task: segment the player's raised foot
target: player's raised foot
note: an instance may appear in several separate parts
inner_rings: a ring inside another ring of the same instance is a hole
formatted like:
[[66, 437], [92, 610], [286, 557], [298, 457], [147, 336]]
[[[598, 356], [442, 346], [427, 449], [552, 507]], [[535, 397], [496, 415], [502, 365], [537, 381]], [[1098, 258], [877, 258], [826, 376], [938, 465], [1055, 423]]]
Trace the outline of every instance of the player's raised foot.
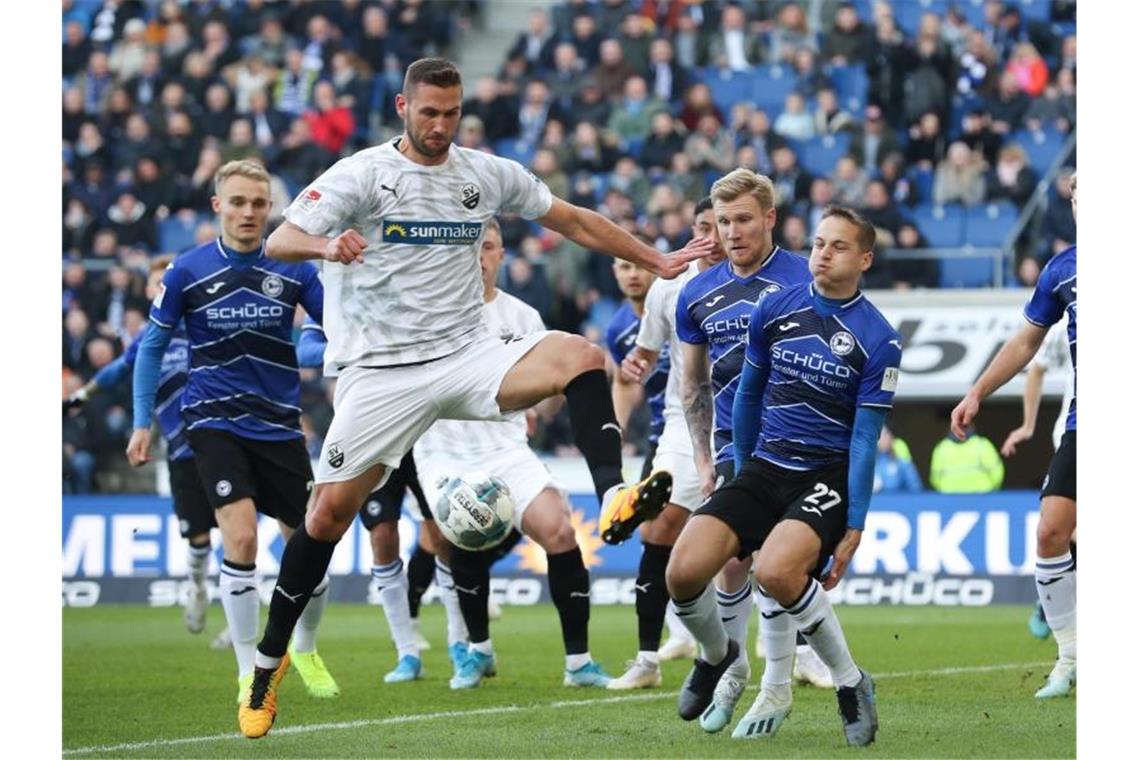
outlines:
[[1035, 698], [1042, 699], [1058, 698], [1068, 696], [1076, 685], [1076, 660], [1065, 658], [1059, 658], [1053, 668], [1045, 684], [1035, 694]]
[[695, 640], [691, 638], [675, 636], [670, 637], [658, 650], [658, 656], [660, 661], [668, 661], [680, 659], [694, 659], [697, 655], [697, 646]]
[[745, 653], [741, 651], [737, 659], [726, 671], [717, 684], [711, 702], [701, 716], [700, 725], [705, 732], [714, 733], [721, 731], [731, 720], [735, 707], [743, 695], [751, 675], [750, 667]]
[[629, 690], [643, 688], [654, 688], [662, 686], [662, 675], [660, 665], [640, 655], [635, 659], [627, 662], [627, 670], [620, 676], [612, 679], [606, 684], [606, 688], [612, 690]]
[[232, 641], [230, 632], [228, 626], [220, 631], [210, 643], [210, 648], [215, 651], [224, 651], [229, 650], [232, 646]]
[[465, 642], [460, 642], [456, 641], [448, 646], [448, 655], [453, 667], [454, 672], [458, 674], [459, 670], [469, 654], [469, 645]]
[[237, 704], [241, 705], [245, 696], [246, 692], [253, 680], [253, 673], [251, 672], [238, 677], [238, 683], [239, 687], [237, 695]]
[[1045, 617], [1043, 607], [1039, 601], [1035, 607], [1028, 620], [1028, 627], [1032, 636], [1042, 640], [1046, 639], [1050, 636], [1051, 631]]
[[852, 746], [866, 746], [874, 741], [878, 726], [874, 682], [868, 674], [860, 670], [862, 677], [855, 686], [838, 688], [836, 691], [839, 713], [841, 717], [847, 743]]
[[290, 653], [293, 666], [297, 671], [310, 695], [317, 698], [333, 698], [339, 696], [340, 692], [337, 684], [329, 672], [321, 657], [315, 649], [310, 652], [301, 653], [296, 651], [290, 644]]
[[796, 648], [795, 662], [793, 670], [793, 678], [801, 683], [808, 684], [823, 689], [835, 689], [834, 682], [829, 669], [809, 645], [801, 645]]
[[495, 658], [493, 654], [486, 654], [474, 649], [470, 649], [466, 658], [459, 666], [455, 674], [450, 680], [449, 685], [452, 690], [471, 688], [478, 686], [484, 677], [492, 677], [496, 675]]
[[184, 609], [183, 617], [185, 626], [190, 633], [195, 634], [201, 633], [205, 629], [207, 609], [209, 602], [208, 593], [204, 583], [192, 584]]
[[778, 686], [761, 686], [761, 691], [746, 714], [740, 720], [733, 731], [732, 737], [738, 739], [758, 739], [769, 738], [775, 735], [783, 721], [790, 715], [792, 708], [792, 691], [789, 683]]
[[711, 702], [716, 688], [721, 678], [732, 663], [736, 661], [740, 653], [738, 644], [729, 638], [727, 652], [723, 660], [716, 664], [711, 664], [702, 659], [696, 659], [692, 668], [683, 685], [678, 698], [678, 713], [683, 720], [690, 721], [702, 715]]
[[659, 515], [668, 503], [672, 488], [672, 475], [666, 471], [656, 471], [640, 482], [629, 486], [615, 486], [606, 493], [599, 521], [599, 531], [604, 541], [610, 544], [619, 544], [625, 541], [642, 522], [653, 519]]
[[238, 717], [239, 727], [243, 735], [249, 738], [260, 738], [269, 731], [274, 722], [277, 711], [277, 692], [279, 684], [289, 668], [290, 658], [287, 652], [276, 669], [255, 668], [252, 679], [244, 694], [239, 707]]
[[384, 676], [384, 683], [395, 683], [406, 682], [416, 680], [422, 678], [422, 662], [421, 658], [411, 655], [404, 655], [399, 660], [396, 667]]
[[612, 679], [597, 662], [591, 661], [575, 670], [564, 670], [563, 685], [567, 687], [599, 687], [606, 688]]
[[420, 622], [418, 618], [411, 618], [412, 639], [414, 644], [420, 651], [431, 650], [431, 644], [422, 633], [420, 626]]

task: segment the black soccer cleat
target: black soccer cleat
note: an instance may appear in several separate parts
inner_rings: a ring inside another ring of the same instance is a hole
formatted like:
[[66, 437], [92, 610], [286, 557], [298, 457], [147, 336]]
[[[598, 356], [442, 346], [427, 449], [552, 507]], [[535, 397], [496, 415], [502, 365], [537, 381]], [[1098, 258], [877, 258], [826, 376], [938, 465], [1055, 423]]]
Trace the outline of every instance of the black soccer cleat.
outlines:
[[711, 703], [716, 687], [722, 676], [729, 667], [740, 655], [740, 647], [731, 637], [728, 641], [727, 654], [720, 663], [713, 665], [699, 658], [694, 661], [694, 666], [684, 683], [678, 698], [678, 714], [683, 720], [690, 721], [700, 716]]
[[860, 670], [862, 677], [858, 684], [852, 687], [840, 687], [837, 691], [838, 710], [843, 722], [844, 733], [848, 744], [852, 746], [866, 746], [874, 742], [878, 726], [878, 722], [874, 682], [868, 674]]

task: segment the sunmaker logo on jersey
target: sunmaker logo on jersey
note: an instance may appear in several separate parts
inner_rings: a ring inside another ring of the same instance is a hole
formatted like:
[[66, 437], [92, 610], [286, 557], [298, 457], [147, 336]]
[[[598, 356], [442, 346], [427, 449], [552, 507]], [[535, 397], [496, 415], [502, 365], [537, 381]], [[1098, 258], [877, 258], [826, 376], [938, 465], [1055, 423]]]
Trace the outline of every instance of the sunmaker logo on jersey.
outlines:
[[475, 243], [482, 234], [482, 222], [411, 221], [384, 220], [382, 224], [382, 241], [388, 243], [422, 244], [435, 245], [469, 245]]

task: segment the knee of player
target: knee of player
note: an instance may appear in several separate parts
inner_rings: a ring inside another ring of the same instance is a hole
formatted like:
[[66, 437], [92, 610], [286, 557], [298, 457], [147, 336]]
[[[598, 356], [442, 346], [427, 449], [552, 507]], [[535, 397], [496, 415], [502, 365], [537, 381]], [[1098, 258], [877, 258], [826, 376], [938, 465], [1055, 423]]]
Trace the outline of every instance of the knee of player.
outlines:
[[572, 379], [582, 373], [598, 369], [604, 369], [605, 363], [605, 355], [601, 348], [593, 344], [584, 337], [577, 335], [566, 335], [564, 348], [560, 353], [566, 365], [568, 379]]
[[1037, 528], [1037, 538], [1038, 554], [1042, 556], [1057, 556], [1069, 550], [1070, 538], [1060, 525], [1054, 522], [1044, 518], [1039, 521]]
[[[255, 561], [258, 547], [256, 526], [243, 527], [231, 528], [224, 534], [224, 540], [226, 547], [226, 558], [236, 562], [247, 563]], [[235, 556], [230, 556], [231, 552]]]
[[333, 542], [338, 541], [351, 524], [354, 515], [349, 516], [347, 520], [341, 519], [336, 512], [325, 504], [319, 503], [307, 514], [305, 520], [305, 528], [309, 536], [317, 540]]
[[385, 563], [393, 561], [399, 556], [399, 542], [398, 523], [393, 521], [377, 523], [370, 531], [370, 540], [375, 562], [380, 563]]
[[643, 524], [641, 534], [643, 541], [662, 546], [671, 546], [675, 545], [688, 517], [688, 512], [675, 506], [670, 505], [655, 519]]
[[573, 550], [577, 544], [577, 539], [575, 530], [568, 519], [560, 522], [544, 536], [540, 543], [547, 553], [556, 554]]
[[702, 589], [700, 584], [696, 584], [692, 573], [683, 558], [674, 553], [671, 557], [666, 569], [666, 584], [670, 597], [674, 599], [683, 600], [691, 598]]
[[787, 568], [781, 563], [770, 558], [766, 558], [762, 555], [757, 561], [755, 567], [755, 580], [767, 594], [776, 598], [785, 598], [790, 594], [794, 595], [798, 589], [794, 588], [796, 581], [791, 578]]

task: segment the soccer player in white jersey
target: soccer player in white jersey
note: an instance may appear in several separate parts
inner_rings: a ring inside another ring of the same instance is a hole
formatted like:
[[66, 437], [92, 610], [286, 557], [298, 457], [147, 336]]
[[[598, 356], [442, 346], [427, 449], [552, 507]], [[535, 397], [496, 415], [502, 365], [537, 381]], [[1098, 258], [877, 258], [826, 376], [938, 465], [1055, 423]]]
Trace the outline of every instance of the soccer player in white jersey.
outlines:
[[662, 277], [673, 278], [711, 250], [711, 243], [696, 241], [670, 256], [660, 253], [599, 214], [555, 199], [544, 184], [514, 161], [451, 145], [461, 116], [462, 82], [458, 69], [446, 59], [428, 58], [411, 63], [394, 105], [405, 126], [402, 136], [339, 161], [307, 187], [285, 212], [286, 221], [268, 238], [268, 254], [284, 261], [323, 259], [329, 344], [325, 370], [339, 373], [333, 420], [318, 463], [314, 501], [303, 524], [286, 546], [264, 636], [259, 644], [254, 681], [238, 713], [242, 732], [253, 739], [267, 734], [275, 718], [282, 660], [294, 625], [363, 500], [437, 418], [496, 420], [555, 395], [565, 394], [575, 440], [589, 467], [602, 510], [602, 530], [635, 518], [655, 516], [666, 504], [672, 486], [669, 473], [657, 473], [630, 487], [621, 481], [621, 432], [614, 416], [602, 351], [580, 336], [554, 332], [535, 333], [506, 344], [488, 332], [484, 322], [478, 253], [486, 222], [500, 212], [516, 212], [562, 234], [585, 248], [636, 262]]
[[[656, 448], [653, 469], [667, 469], [673, 476], [673, 489], [670, 502], [660, 515], [640, 526], [642, 553], [636, 581], [639, 651], [624, 674], [610, 682], [606, 688], [617, 690], [659, 687], [662, 682], [658, 645], [669, 601], [665, 583], [665, 573], [672, 547], [691, 512], [704, 498], [695, 465], [693, 450], [682, 406], [680, 390], [683, 362], [680, 344], [675, 335], [676, 300], [681, 287], [695, 274], [723, 260], [725, 256], [719, 245], [713, 254], [690, 265], [690, 269], [675, 279], [653, 282], [646, 296], [636, 344], [623, 361], [614, 383], [615, 410], [619, 423], [624, 427], [641, 394], [642, 383], [664, 349], [669, 351], [670, 369], [665, 392], [664, 428]], [[692, 230], [693, 238], [718, 240], [711, 199], [706, 198], [696, 206]], [[681, 636], [671, 630], [670, 649], [686, 649], [689, 657], [697, 655], [695, 642], [679, 620], [675, 624], [685, 632]]]
[[[560, 619], [565, 653], [564, 686], [604, 686], [610, 679], [591, 658], [588, 647], [588, 623], [590, 611], [590, 581], [570, 518], [571, 509], [563, 491], [553, 484], [550, 473], [528, 445], [526, 415], [519, 410], [501, 421], [437, 420], [415, 444], [414, 451], [428, 503], [434, 505], [440, 497], [440, 482], [465, 472], [478, 471], [500, 478], [508, 487], [515, 505], [513, 527], [542, 547], [546, 553], [550, 591]], [[484, 676], [494, 675], [496, 663], [489, 631], [488, 601], [491, 565], [505, 554], [499, 547], [475, 552], [453, 546], [451, 554], [451, 572], [471, 644], [466, 659], [458, 663], [450, 684], [453, 689], [476, 687]], [[537, 311], [518, 299], [495, 288], [495, 283], [503, 258], [501, 232], [495, 219], [486, 221], [480, 256], [484, 295], [484, 318], [492, 336], [506, 344], [546, 330]]]

